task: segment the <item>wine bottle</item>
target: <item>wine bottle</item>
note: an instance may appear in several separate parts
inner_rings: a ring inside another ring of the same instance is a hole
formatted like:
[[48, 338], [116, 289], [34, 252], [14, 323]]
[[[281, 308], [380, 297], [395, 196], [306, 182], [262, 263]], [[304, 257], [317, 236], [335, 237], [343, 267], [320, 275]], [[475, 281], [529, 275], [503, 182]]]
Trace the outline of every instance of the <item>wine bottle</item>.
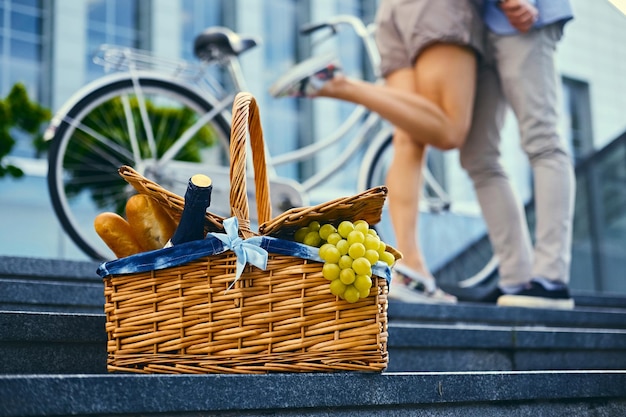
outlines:
[[170, 240], [166, 243], [165, 247], [168, 247], [195, 240], [200, 240], [204, 238], [204, 227], [206, 210], [210, 204], [212, 188], [212, 181], [208, 176], [201, 174], [196, 174], [190, 178], [184, 198], [185, 204], [181, 218], [176, 230]]

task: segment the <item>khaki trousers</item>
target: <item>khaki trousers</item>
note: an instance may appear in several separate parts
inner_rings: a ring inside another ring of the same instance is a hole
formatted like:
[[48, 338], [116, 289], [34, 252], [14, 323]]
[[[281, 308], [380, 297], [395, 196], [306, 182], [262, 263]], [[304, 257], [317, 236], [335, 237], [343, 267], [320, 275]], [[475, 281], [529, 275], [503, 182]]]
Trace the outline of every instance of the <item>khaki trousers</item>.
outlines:
[[[500, 262], [500, 286], [513, 286], [528, 282], [531, 278], [538, 277], [569, 283], [575, 180], [572, 162], [559, 131], [560, 93], [561, 86], [555, 66], [554, 57], [556, 46], [562, 34], [562, 25], [554, 24], [524, 34], [505, 36], [487, 33], [487, 54], [479, 69], [473, 124], [466, 142], [460, 151], [461, 164], [471, 178], [488, 227], [489, 237]], [[500, 161], [501, 132], [507, 103], [511, 106], [518, 122], [522, 148], [529, 160], [532, 169], [536, 218], [535, 245], [532, 245], [523, 208]]]

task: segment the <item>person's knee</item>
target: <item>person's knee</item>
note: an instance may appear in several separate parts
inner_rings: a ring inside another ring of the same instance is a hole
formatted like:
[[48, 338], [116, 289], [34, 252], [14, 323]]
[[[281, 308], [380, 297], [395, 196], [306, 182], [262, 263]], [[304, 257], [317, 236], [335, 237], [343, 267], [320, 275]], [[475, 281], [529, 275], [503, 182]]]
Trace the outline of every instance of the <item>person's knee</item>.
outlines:
[[499, 156], [495, 154], [493, 158], [483, 153], [465, 152], [462, 147], [459, 158], [461, 167], [465, 170], [474, 183], [478, 185], [484, 181], [492, 178], [503, 177], [507, 177], [506, 171], [500, 162]]
[[444, 140], [442, 143], [441, 150], [451, 150], [460, 148], [464, 143], [465, 141], [465, 137], [460, 135], [450, 134], [444, 138]]
[[567, 160], [571, 159], [569, 153], [564, 143], [558, 135], [552, 135], [548, 137], [544, 136], [533, 137], [522, 141], [522, 149], [526, 154], [531, 164], [536, 161], [548, 159]]
[[468, 127], [458, 128], [450, 127], [452, 128], [446, 129], [442, 132], [438, 148], [445, 151], [450, 150], [461, 148], [465, 143], [469, 128]]

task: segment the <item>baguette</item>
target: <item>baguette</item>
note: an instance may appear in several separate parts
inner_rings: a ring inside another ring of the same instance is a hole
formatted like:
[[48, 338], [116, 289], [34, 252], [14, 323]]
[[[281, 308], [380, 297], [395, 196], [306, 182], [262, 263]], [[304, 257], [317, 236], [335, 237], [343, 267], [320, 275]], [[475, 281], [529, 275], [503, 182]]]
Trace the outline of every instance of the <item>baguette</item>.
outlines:
[[133, 234], [136, 239], [145, 250], [154, 250], [163, 248], [174, 233], [177, 227], [176, 223], [155, 200], [146, 195], [140, 194], [136, 194], [129, 198], [126, 205], [126, 216]]
[[97, 233], [104, 242], [113, 252], [119, 258], [136, 254], [144, 251], [143, 247], [135, 238], [128, 222], [121, 216], [115, 213], [109, 212], [104, 212], [97, 215], [94, 221], [94, 226]]

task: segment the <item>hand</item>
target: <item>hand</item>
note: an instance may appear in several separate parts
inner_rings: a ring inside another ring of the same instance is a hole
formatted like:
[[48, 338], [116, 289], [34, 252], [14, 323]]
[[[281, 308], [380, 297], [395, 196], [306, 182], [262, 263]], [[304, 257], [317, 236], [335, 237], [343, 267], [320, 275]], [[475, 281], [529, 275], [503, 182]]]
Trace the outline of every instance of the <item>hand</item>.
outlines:
[[501, 9], [513, 27], [523, 33], [528, 32], [532, 27], [538, 17], [538, 10], [530, 3], [526, 0], [504, 0], [499, 3]]

